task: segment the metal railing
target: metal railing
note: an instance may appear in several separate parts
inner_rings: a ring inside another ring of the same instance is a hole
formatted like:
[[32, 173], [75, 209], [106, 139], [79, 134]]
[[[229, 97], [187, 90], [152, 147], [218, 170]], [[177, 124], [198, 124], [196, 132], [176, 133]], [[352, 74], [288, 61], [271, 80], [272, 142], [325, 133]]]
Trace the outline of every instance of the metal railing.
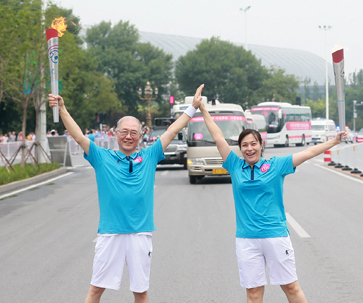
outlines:
[[[0, 143], [0, 147], [2, 152], [8, 160], [11, 158], [22, 143], [21, 141], [14, 142]], [[96, 138], [94, 142], [97, 145], [109, 149], [117, 150], [119, 149], [116, 137], [109, 137], [105, 138]], [[69, 148], [71, 154], [82, 154], [83, 152], [82, 148], [79, 145], [73, 138], [69, 138]], [[27, 141], [26, 139], [26, 144], [29, 149], [33, 143], [32, 141]], [[50, 157], [48, 142], [45, 150]], [[18, 153], [17, 159], [21, 158], [21, 153]], [[34, 157], [34, 148], [32, 151]]]

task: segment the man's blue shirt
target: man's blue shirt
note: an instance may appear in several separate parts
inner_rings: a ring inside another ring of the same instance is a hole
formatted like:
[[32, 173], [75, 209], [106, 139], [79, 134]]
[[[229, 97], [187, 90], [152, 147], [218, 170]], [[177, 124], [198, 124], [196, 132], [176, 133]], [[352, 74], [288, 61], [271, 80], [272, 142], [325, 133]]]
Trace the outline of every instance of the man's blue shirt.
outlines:
[[154, 223], [154, 192], [155, 172], [157, 163], [165, 158], [160, 140], [157, 140], [153, 145], [129, 156], [132, 163], [132, 172], [130, 172], [130, 163], [126, 156], [119, 151], [98, 147], [94, 142], [90, 141], [89, 155], [83, 155], [95, 169], [98, 191], [100, 214], [100, 219], [98, 233], [133, 233], [154, 231], [156, 229]]
[[235, 236], [241, 238], [259, 238], [282, 237], [289, 234], [286, 222], [285, 212], [283, 202], [283, 184], [285, 176], [295, 172], [292, 160], [292, 155], [284, 157], [273, 157], [269, 160], [262, 158], [259, 162], [255, 164], [252, 172], [250, 167], [245, 160], [241, 159], [232, 151], [231, 151], [223, 165], [231, 175], [233, 191], [235, 203], [237, 231]]

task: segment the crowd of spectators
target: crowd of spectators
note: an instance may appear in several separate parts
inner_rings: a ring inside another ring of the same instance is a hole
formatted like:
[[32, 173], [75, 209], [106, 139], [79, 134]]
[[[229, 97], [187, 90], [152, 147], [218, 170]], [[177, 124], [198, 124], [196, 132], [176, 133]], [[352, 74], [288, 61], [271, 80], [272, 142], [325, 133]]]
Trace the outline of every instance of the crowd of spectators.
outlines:
[[[0, 143], [6, 143], [11, 142], [22, 141], [23, 137], [21, 130], [17, 135], [15, 131], [14, 131], [3, 134], [0, 134]], [[29, 133], [29, 136], [32, 136], [30, 135], [34, 133]]]

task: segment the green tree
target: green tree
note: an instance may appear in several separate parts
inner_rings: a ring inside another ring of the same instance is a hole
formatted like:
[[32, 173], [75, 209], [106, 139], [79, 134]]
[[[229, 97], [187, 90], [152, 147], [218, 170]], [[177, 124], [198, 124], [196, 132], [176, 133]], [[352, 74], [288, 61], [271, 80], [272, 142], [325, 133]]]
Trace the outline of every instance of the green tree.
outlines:
[[316, 101], [307, 99], [305, 104], [311, 108], [312, 116], [312, 117], [317, 118], [315, 117], [320, 117], [324, 118], [326, 115], [326, 101], [321, 99], [319, 99]]
[[[83, 47], [83, 40], [78, 36], [80, 19], [74, 16], [72, 10], [62, 8], [52, 4], [47, 9], [45, 13], [46, 18], [45, 22], [47, 27], [51, 25], [51, 21], [55, 18], [61, 16], [66, 17], [67, 30], [62, 37], [59, 38], [59, 79], [62, 84], [62, 91], [60, 92], [66, 103], [67, 108], [82, 129], [92, 126], [96, 112], [108, 112], [118, 109], [118, 100], [115, 92], [113, 80], [107, 75], [101, 72], [97, 71], [98, 63]], [[56, 129], [61, 132], [63, 131], [63, 126], [58, 124], [53, 124], [52, 111], [47, 111], [47, 117], [48, 127]], [[48, 60], [46, 57], [46, 77], [49, 84], [50, 79]], [[50, 93], [50, 88], [48, 83], [47, 88], [48, 93]]]
[[257, 101], [255, 93], [262, 85], [264, 80], [267, 76], [267, 71], [253, 55], [242, 47], [236, 46], [231, 43], [219, 40], [221, 39], [214, 37], [209, 40], [203, 40], [193, 51], [189, 51], [186, 55], [181, 57], [177, 60], [175, 74], [181, 89], [186, 95], [193, 95], [196, 88], [204, 82], [205, 86], [203, 93], [208, 99], [217, 98], [223, 102], [243, 104], [247, 101], [252, 103]]
[[268, 74], [264, 80], [262, 87], [257, 91], [257, 96], [259, 96], [261, 100], [272, 100], [290, 103], [295, 105], [297, 95], [296, 90], [299, 86], [299, 82], [294, 75], [285, 75], [284, 69], [276, 68], [271, 68]]
[[98, 71], [108, 75], [114, 82], [116, 92], [121, 105], [121, 109], [131, 115], [140, 116], [138, 112], [138, 105], [146, 106], [139, 98], [138, 91], [139, 87], [144, 87], [147, 81], [150, 81], [152, 87], [158, 87], [159, 91], [159, 95], [156, 101], [158, 103], [167, 102], [162, 96], [166, 96], [168, 91], [168, 85], [171, 79], [172, 61], [172, 56], [166, 54], [161, 50], [148, 43], [138, 43], [139, 37], [137, 29], [128, 22], [120, 22], [112, 26], [110, 22], [102, 22], [87, 31], [86, 39], [90, 56], [94, 57], [98, 64]]
[[[11, 53], [8, 52], [8, 58], [7, 65], [12, 67], [9, 71], [9, 75], [5, 81], [3, 81], [8, 89], [4, 91], [11, 99], [20, 103], [22, 108], [22, 124], [23, 142], [21, 166], [23, 167], [25, 163], [25, 142], [27, 115], [28, 106], [30, 101], [34, 94], [37, 85], [37, 81], [40, 74], [40, 61], [43, 54], [41, 44], [43, 43], [42, 28], [42, 16], [41, 12], [42, 0], [27, 0], [19, 4], [14, 1], [13, 8], [15, 13], [18, 37], [11, 37], [16, 39], [17, 45], [11, 48]], [[11, 22], [8, 26], [14, 26]]]

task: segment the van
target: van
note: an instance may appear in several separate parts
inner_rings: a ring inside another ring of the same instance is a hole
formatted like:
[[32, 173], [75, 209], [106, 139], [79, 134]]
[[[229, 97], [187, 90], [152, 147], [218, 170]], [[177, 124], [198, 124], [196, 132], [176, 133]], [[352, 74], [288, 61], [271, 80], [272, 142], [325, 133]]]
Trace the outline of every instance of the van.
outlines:
[[[229, 175], [228, 171], [222, 167], [223, 162], [216, 145], [206, 126], [202, 113], [198, 109], [194, 117], [190, 119], [188, 126], [187, 147], [187, 166], [190, 184], [195, 184], [197, 180], [207, 176], [218, 176]], [[212, 118], [220, 128], [227, 142], [235, 153], [242, 158], [242, 154], [238, 145], [238, 139], [241, 132], [247, 128], [246, 120], [243, 109], [240, 105], [234, 104], [219, 103], [217, 99], [205, 105]]]
[[312, 139], [311, 142], [312, 143], [316, 144], [325, 142], [335, 137], [336, 135], [336, 125], [334, 121], [332, 120], [327, 120], [324, 118], [313, 118], [311, 122]]

